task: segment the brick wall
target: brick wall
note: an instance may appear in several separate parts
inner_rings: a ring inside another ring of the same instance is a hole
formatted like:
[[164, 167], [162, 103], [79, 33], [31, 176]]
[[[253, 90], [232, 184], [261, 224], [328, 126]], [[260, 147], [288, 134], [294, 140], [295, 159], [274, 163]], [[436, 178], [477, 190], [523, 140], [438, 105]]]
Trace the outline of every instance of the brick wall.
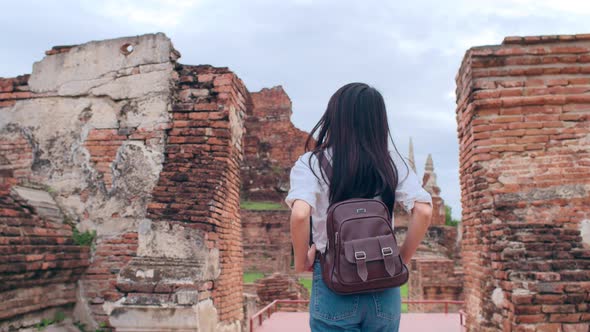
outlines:
[[[38, 286], [14, 299], [26, 306], [21, 312], [27, 313], [46, 307], [77, 302], [75, 313], [92, 330], [103, 322], [122, 331], [150, 328], [164, 331], [177, 329], [177, 324], [188, 324], [199, 330], [238, 330], [242, 319], [242, 253], [239, 208], [240, 163], [242, 158], [243, 119], [251, 104], [248, 92], [239, 78], [227, 69], [207, 66], [183, 66], [175, 62], [180, 55], [162, 33], [91, 42], [82, 45], [52, 49], [43, 60], [35, 63], [32, 74], [0, 81], [0, 182], [4, 193], [17, 188], [33, 198], [44, 197], [42, 201], [15, 203], [9, 200], [20, 196], [3, 197], [0, 224], [0, 242], [2, 269], [2, 282], [23, 273]], [[68, 223], [74, 224], [80, 231], [97, 230], [88, 270], [89, 249], [71, 245], [72, 228]], [[4, 317], [19, 315], [18, 306], [14, 305], [0, 310]], [[53, 300], [45, 301], [38, 295], [48, 291]], [[19, 222], [18, 207], [28, 214]], [[133, 45], [133, 52], [122, 52], [126, 45]], [[22, 248], [16, 246], [17, 240], [28, 244]], [[48, 207], [47, 197], [56, 199]], [[58, 218], [46, 221], [45, 215]], [[182, 315], [186, 320], [174, 320]]]
[[132, 258], [136, 256], [137, 246], [137, 233], [131, 232], [113, 237], [104, 239], [100, 237], [96, 243], [91, 266], [85, 272], [81, 280], [84, 297], [88, 299], [88, 305], [94, 319], [99, 323], [103, 323], [108, 325], [108, 314], [104, 309], [104, 302], [115, 302], [119, 300], [127, 294], [116, 287], [118, 275], [121, 270]]
[[[274, 273], [271, 275], [256, 281], [257, 294], [259, 299], [258, 306], [260, 308], [264, 307], [273, 301], [278, 299], [291, 300], [309, 300], [310, 295], [308, 290], [297, 280], [297, 277], [292, 275], [279, 273]], [[291, 311], [307, 309], [308, 305], [306, 304], [285, 304], [280, 306], [282, 311]]]
[[281, 86], [266, 88], [251, 94], [253, 106], [248, 112], [245, 124], [246, 130], [244, 138], [244, 162], [241, 169], [243, 181], [242, 186], [242, 195], [243, 199], [263, 201], [275, 201], [282, 202], [288, 191], [289, 185], [289, 172], [294, 163], [300, 155], [304, 153], [304, 146], [308, 133], [296, 128], [290, 120], [292, 112], [291, 100]]
[[244, 263], [243, 267], [245, 271], [256, 271], [268, 273], [273, 272], [287, 272], [290, 270], [292, 257], [292, 249], [289, 226], [289, 222], [290, 210], [274, 211], [251, 211], [242, 209], [241, 212], [244, 258]]
[[[245, 121], [244, 150], [244, 161], [241, 167], [241, 200], [283, 202], [289, 188], [289, 174], [291, 168], [299, 156], [304, 153], [304, 146], [308, 133], [298, 129], [291, 123], [292, 107], [291, 100], [281, 86], [277, 86], [252, 93], [252, 107], [248, 109]], [[292, 253], [289, 231], [289, 210], [281, 211], [254, 211], [242, 210], [242, 226], [244, 254], [244, 269], [248, 271], [275, 272], [286, 272], [290, 269]]]
[[[413, 258], [410, 265], [409, 296], [410, 300], [446, 300], [463, 301], [463, 270], [457, 266], [455, 260], [444, 257], [432, 257], [418, 256]], [[410, 304], [407, 309], [411, 312], [444, 312], [445, 308], [444, 304]], [[457, 305], [448, 305], [448, 312], [456, 312], [461, 308]]]
[[[587, 254], [575, 253], [585, 239], [577, 235], [590, 220], [590, 212], [587, 208], [590, 202], [590, 118], [590, 35], [571, 36], [507, 37], [502, 45], [478, 47], [468, 50], [457, 75], [457, 116], [460, 147], [460, 178], [462, 193], [462, 221], [463, 225], [462, 252], [465, 275], [467, 325], [469, 331], [531, 331], [543, 328], [548, 331], [587, 329], [590, 321], [584, 305], [577, 304], [584, 296], [587, 304], [590, 295], [586, 286], [590, 280]], [[495, 243], [496, 237], [508, 237], [521, 231], [527, 234], [525, 240], [516, 235], [515, 243]], [[572, 298], [566, 288], [558, 286], [561, 281], [571, 283]], [[549, 247], [556, 240], [551, 252], [539, 246]], [[498, 257], [498, 250], [504, 251], [504, 257]], [[513, 250], [516, 256], [508, 257]]]
[[174, 220], [205, 232], [206, 248], [219, 250], [221, 272], [218, 279], [204, 283], [206, 291], [200, 298], [211, 296], [217, 309], [220, 321], [234, 321], [243, 319], [242, 294], [243, 263], [239, 202], [239, 188], [240, 180], [239, 167], [242, 157], [242, 142], [243, 120], [250, 103], [248, 92], [240, 79], [226, 68], [216, 68], [209, 66], [182, 66], [177, 67], [178, 79], [178, 99], [173, 105], [173, 120], [166, 148], [166, 159], [158, 184], [153, 192], [153, 199], [148, 208], [148, 217], [156, 222]]
[[[28, 133], [13, 126], [9, 126], [0, 131], [0, 319], [0, 329], [17, 328], [22, 327], [23, 322], [18, 320], [26, 314], [40, 312], [49, 308], [59, 308], [66, 311], [76, 302], [76, 282], [89, 264], [90, 248], [76, 245], [72, 237], [72, 226], [64, 222], [61, 212], [44, 186], [30, 184], [34, 179], [31, 170], [39, 161], [33, 150]], [[28, 75], [12, 79], [0, 79], [0, 115], [4, 107], [12, 106], [18, 99], [31, 97], [27, 84]], [[37, 197], [43, 202], [28, 200]], [[24, 183], [28, 188], [20, 187]]]
[[501, 294], [505, 297], [501, 310], [492, 317], [492, 323], [498, 330], [531, 331], [535, 330], [554, 331], [586, 331], [590, 329], [590, 314], [588, 305], [590, 298], [590, 249], [584, 249], [581, 241], [581, 237], [578, 230], [565, 228], [559, 225], [543, 223], [510, 223], [502, 225], [492, 224], [485, 228], [490, 235], [486, 242], [491, 250], [489, 255], [494, 278], [498, 285], [492, 294], [497, 296], [496, 302], [500, 302]]

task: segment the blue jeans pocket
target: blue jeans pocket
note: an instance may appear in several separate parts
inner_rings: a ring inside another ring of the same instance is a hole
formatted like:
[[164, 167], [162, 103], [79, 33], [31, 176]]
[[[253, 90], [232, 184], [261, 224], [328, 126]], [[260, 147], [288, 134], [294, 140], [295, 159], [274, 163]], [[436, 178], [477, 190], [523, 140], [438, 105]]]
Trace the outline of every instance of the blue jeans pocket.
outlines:
[[312, 292], [310, 302], [310, 315], [314, 318], [331, 321], [337, 321], [347, 319], [355, 316], [358, 311], [360, 297], [357, 295], [340, 295], [335, 293], [326, 286], [321, 275], [321, 268], [318, 261], [314, 265]]
[[389, 320], [399, 320], [401, 316], [401, 298], [400, 287], [396, 288], [393, 288], [378, 292], [373, 293], [373, 297], [376, 309], [376, 313], [377, 317]]

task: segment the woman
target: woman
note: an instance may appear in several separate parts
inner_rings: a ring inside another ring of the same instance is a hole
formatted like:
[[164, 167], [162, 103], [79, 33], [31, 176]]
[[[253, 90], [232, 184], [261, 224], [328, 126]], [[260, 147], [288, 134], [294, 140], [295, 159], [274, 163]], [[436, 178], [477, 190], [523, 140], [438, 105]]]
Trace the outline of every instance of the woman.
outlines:
[[[432, 211], [431, 197], [422, 187], [415, 173], [409, 169], [397, 151], [388, 149], [389, 129], [385, 105], [381, 94], [375, 89], [363, 83], [351, 83], [342, 87], [331, 97], [326, 111], [310, 134], [306, 143], [306, 153], [299, 157], [291, 171], [290, 178], [291, 187], [286, 200], [291, 209], [291, 233], [294, 250], [295, 269], [298, 273], [313, 268], [313, 283], [310, 304], [310, 327], [313, 332], [338, 331], [398, 331], [401, 311], [401, 300], [399, 287], [376, 292], [351, 295], [339, 295], [330, 290], [323, 282], [317, 253], [324, 253], [327, 244], [326, 227], [327, 208], [330, 204], [352, 198], [369, 198], [378, 197], [393, 211], [394, 202], [399, 202], [412, 215], [405, 240], [400, 250], [403, 261], [408, 263], [424, 236], [430, 222]], [[321, 150], [332, 165], [332, 181], [327, 180], [320, 168], [317, 155]], [[313, 245], [309, 246], [310, 232], [310, 215], [312, 219], [312, 233]], [[315, 144], [313, 137], [317, 133]]]

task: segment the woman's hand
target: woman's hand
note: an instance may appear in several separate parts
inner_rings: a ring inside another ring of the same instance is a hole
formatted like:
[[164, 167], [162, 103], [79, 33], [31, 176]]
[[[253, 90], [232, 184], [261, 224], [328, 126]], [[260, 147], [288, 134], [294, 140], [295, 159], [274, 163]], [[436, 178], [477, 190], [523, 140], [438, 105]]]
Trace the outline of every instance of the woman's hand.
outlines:
[[308, 250], [305, 265], [305, 270], [308, 271], [313, 271], [313, 265], [315, 261], [316, 251], [316, 246], [317, 245], [313, 244], [312, 245]]

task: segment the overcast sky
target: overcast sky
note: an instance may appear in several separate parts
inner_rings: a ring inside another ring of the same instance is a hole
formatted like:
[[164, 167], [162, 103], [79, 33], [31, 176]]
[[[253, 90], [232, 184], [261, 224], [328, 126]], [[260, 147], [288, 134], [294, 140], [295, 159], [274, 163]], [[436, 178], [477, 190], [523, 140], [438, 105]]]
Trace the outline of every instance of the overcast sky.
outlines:
[[282, 85], [293, 101], [293, 121], [297, 127], [309, 131], [324, 112], [329, 97], [343, 84], [355, 81], [366, 82], [381, 91], [385, 98], [395, 142], [401, 153], [407, 155], [409, 137], [413, 136], [418, 174], [422, 176], [427, 154], [432, 153], [442, 197], [452, 207], [455, 218], [460, 216], [460, 192], [458, 168], [458, 147], [455, 116], [454, 78], [464, 54], [468, 47], [501, 43], [504, 36], [525, 35], [590, 33], [590, 2], [561, 0], [428, 1], [260, 0], [215, 0], [49, 1], [21, 1], [5, 1], [0, 12], [0, 30], [2, 34], [2, 50], [0, 54], [0, 77], [9, 77], [31, 72], [32, 63], [41, 59], [45, 51], [55, 45], [79, 44], [88, 41], [157, 32], [166, 32], [182, 55], [180, 63], [227, 66], [242, 78], [250, 91], [257, 91], [264, 87]]

